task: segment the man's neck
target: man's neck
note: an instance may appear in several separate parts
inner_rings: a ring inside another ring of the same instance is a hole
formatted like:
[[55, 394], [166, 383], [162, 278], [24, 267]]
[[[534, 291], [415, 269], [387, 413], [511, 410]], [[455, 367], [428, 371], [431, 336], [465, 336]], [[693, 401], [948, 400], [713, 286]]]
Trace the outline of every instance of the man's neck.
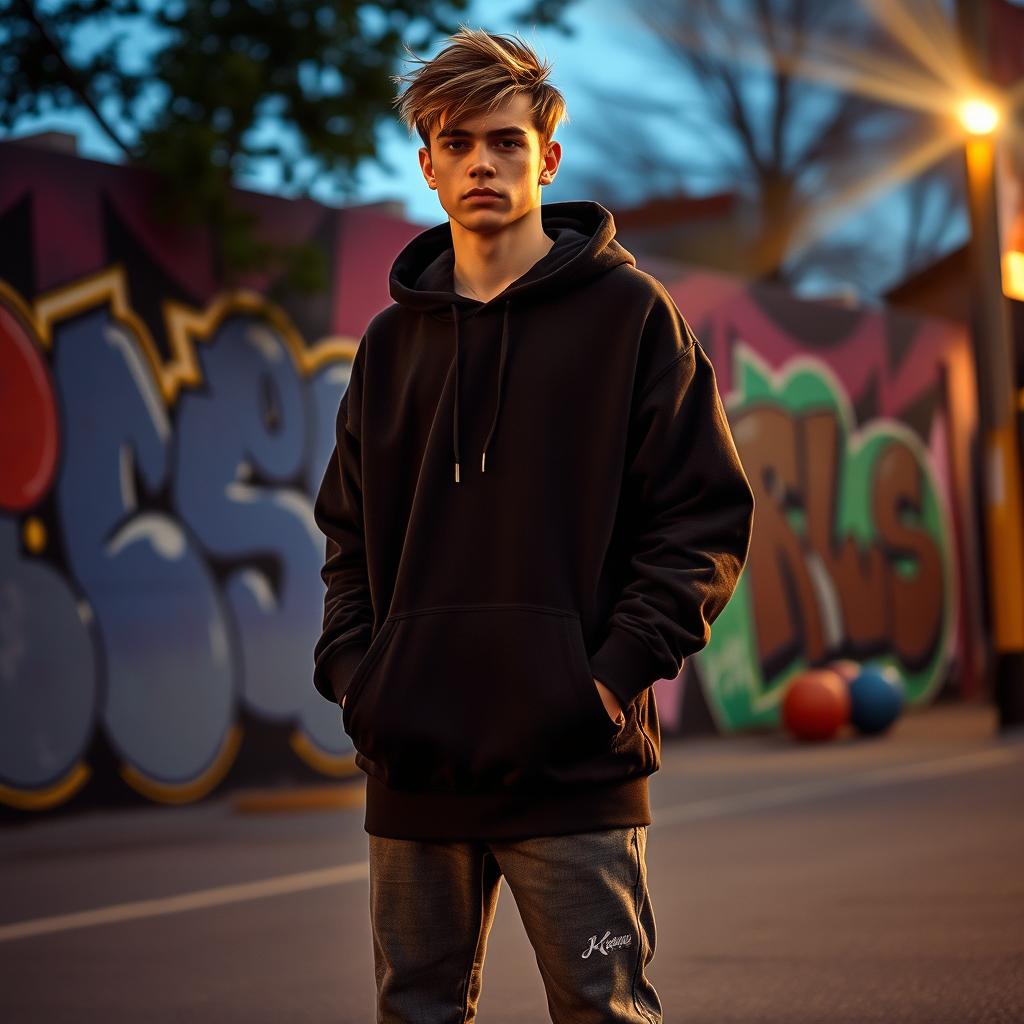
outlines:
[[492, 234], [484, 234], [466, 230], [452, 219], [451, 224], [455, 260], [454, 265], [454, 286], [456, 293], [487, 302], [524, 274], [547, 253], [555, 241], [543, 231], [540, 206], [538, 206], [502, 231]]

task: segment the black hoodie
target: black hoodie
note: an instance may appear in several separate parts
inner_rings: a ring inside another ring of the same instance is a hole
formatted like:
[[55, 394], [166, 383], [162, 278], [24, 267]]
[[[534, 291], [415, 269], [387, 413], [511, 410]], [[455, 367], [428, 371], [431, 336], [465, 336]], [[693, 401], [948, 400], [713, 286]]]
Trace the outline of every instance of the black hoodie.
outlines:
[[[359, 344], [336, 421], [336, 445], [315, 501], [315, 521], [326, 536], [324, 629], [315, 649], [314, 685], [326, 699], [345, 702], [341, 717], [367, 780], [365, 830], [384, 837], [432, 839], [529, 837], [651, 823], [647, 778], [660, 767], [660, 730], [652, 683], [678, 675], [684, 658], [708, 644], [711, 624], [732, 595], [748, 555], [754, 501], [721, 404], [712, 364], [666, 290], [615, 240], [613, 216], [595, 201], [544, 204], [542, 226], [555, 245], [531, 269], [486, 303], [455, 293], [450, 223], [427, 229], [405, 245], [390, 271], [391, 304], [373, 318]], [[624, 708], [624, 722], [611, 719], [593, 681], [604, 682]]]

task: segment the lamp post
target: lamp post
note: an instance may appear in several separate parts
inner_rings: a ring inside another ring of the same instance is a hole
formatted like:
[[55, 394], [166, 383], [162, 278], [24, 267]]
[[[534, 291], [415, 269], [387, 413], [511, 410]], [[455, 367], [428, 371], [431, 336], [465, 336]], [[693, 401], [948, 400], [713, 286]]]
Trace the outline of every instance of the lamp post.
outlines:
[[[990, 609], [992, 689], [1001, 729], [1024, 722], [1024, 513], [1022, 503], [1015, 355], [1010, 313], [1003, 291], [995, 177], [996, 134], [1003, 115], [997, 101], [981, 95], [964, 101], [957, 113], [967, 134], [965, 151], [971, 230], [969, 249], [973, 345], [978, 392], [984, 489], [984, 521], [987, 555], [987, 585]], [[976, 33], [978, 25], [965, 15], [961, 26]]]

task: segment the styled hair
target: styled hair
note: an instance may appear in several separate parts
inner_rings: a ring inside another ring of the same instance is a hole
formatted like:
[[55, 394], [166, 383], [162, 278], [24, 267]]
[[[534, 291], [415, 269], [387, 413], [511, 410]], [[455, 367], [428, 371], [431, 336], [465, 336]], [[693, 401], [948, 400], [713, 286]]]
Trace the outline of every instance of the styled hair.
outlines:
[[541, 61], [530, 46], [515, 34], [494, 34], [460, 24], [458, 32], [450, 37], [451, 43], [430, 60], [424, 60], [404, 46], [411, 59], [423, 66], [407, 74], [390, 76], [396, 84], [409, 83], [404, 92], [395, 97], [394, 103], [410, 134], [415, 130], [429, 150], [432, 131], [444, 116], [446, 123], [455, 122], [469, 114], [486, 113], [518, 94], [527, 93], [532, 99], [531, 115], [533, 124], [545, 144], [551, 140], [558, 125], [569, 120], [565, 100], [561, 92], [547, 81], [552, 68], [549, 61]]

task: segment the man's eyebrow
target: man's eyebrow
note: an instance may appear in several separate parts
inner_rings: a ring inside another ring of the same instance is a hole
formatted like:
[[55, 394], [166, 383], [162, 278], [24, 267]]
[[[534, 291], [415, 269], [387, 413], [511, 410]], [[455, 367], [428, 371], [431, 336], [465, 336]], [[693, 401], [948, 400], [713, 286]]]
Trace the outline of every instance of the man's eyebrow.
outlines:
[[[518, 126], [509, 126], [488, 131], [487, 135], [498, 135], [511, 134], [525, 137], [528, 135], [527, 131]], [[474, 133], [464, 129], [456, 128], [447, 128], [437, 132], [437, 138], [450, 137], [472, 137]]]

